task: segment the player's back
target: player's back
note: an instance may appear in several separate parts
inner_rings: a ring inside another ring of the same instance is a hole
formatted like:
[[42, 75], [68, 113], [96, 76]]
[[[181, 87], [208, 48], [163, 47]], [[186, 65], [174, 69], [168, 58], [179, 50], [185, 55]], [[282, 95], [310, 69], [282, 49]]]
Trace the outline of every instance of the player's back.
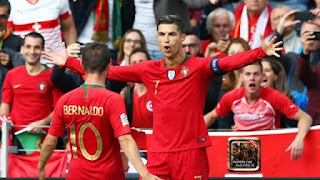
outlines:
[[[82, 85], [81, 87], [74, 90], [65, 95], [62, 100], [63, 102], [63, 120], [69, 132], [69, 141], [72, 153], [73, 159], [71, 160], [68, 179], [95, 179], [110, 179], [110, 177], [116, 177], [116, 179], [123, 179], [124, 177], [120, 154], [120, 147], [117, 138], [118, 136], [129, 132], [129, 127], [126, 127], [125, 122], [121, 121], [121, 116], [125, 116], [124, 112], [116, 109], [123, 109], [117, 106], [123, 99], [117, 94], [107, 90], [104, 87], [96, 85]], [[119, 122], [114, 122], [115, 120], [119, 120]]]

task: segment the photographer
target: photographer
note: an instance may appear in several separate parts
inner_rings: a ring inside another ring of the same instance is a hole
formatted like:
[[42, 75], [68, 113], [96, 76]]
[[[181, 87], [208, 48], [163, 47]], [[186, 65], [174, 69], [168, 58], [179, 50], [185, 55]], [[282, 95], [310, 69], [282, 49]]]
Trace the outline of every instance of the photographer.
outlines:
[[285, 52], [293, 52], [298, 53], [298, 52], [300, 48], [300, 38], [297, 34], [295, 30], [296, 25], [301, 22], [299, 20], [295, 20], [294, 15], [298, 13], [298, 10], [291, 10], [290, 6], [282, 5], [278, 5], [272, 10], [270, 18], [271, 20], [271, 27], [275, 32], [269, 36], [268, 37], [267, 39], [270, 39], [275, 36], [277, 37], [277, 42], [279, 41], [283, 41], [283, 45], [285, 50]]
[[[302, 110], [306, 111], [308, 102], [307, 89], [306, 87], [296, 75], [295, 73], [298, 59], [299, 55], [293, 52], [288, 52], [286, 53], [281, 55], [281, 58], [279, 58], [279, 61], [283, 66], [286, 72], [287, 78], [287, 85], [290, 90], [292, 95], [293, 95], [295, 104], [297, 104]], [[317, 36], [317, 40], [311, 40], [311, 38], [308, 44], [309, 48], [310, 48], [311, 52], [310, 60], [311, 66], [317, 65], [319, 63], [320, 57], [320, 36]], [[300, 36], [302, 37], [305, 32], [310, 31], [315, 32], [320, 31], [320, 26], [316, 23], [317, 19], [314, 21], [310, 21], [304, 22], [301, 28]], [[292, 16], [292, 12], [294, 14], [295, 11], [291, 11], [281, 18], [284, 19], [288, 17], [288, 14]], [[281, 36], [277, 36], [277, 40], [275, 41], [281, 41]], [[288, 126], [295, 126], [295, 124], [291, 124]], [[311, 11], [312, 13], [316, 15], [315, 13]], [[280, 54], [283, 52], [277, 52]], [[314, 33], [319, 35], [320, 35], [320, 34], [316, 33]]]
[[312, 66], [312, 63], [317, 59], [319, 59], [320, 40], [318, 35], [316, 35], [320, 33], [315, 33], [315, 31], [319, 31], [320, 29], [319, 25], [311, 22], [303, 23], [301, 35], [301, 42], [303, 51], [298, 58], [297, 66], [296, 71], [296, 75], [302, 82], [307, 88], [309, 97], [309, 101], [307, 107], [307, 111], [313, 119], [313, 125], [320, 125], [320, 111], [319, 107], [320, 103], [320, 97], [319, 93], [320, 85], [320, 64]]

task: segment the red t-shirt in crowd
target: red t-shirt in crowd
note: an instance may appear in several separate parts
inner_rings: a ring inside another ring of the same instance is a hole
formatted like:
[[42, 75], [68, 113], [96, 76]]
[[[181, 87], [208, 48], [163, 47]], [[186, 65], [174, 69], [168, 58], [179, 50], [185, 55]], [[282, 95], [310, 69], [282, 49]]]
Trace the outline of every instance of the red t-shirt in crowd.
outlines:
[[[50, 80], [52, 69], [47, 67], [44, 71], [34, 76], [29, 75], [24, 66], [20, 66], [9, 71], [5, 79], [2, 91], [2, 102], [11, 105], [11, 109], [10, 114], [12, 121], [15, 125], [27, 125], [35, 121], [41, 120], [48, 116], [52, 111], [59, 91], [53, 84]], [[13, 129], [14, 131], [24, 128], [22, 127], [14, 127]]]
[[[241, 15], [244, 7], [244, 3], [242, 3], [238, 5], [234, 12], [235, 18], [235, 26], [232, 33], [232, 37], [233, 39], [239, 37], [240, 37], [240, 33]], [[266, 37], [273, 33], [273, 31], [271, 27], [270, 16], [272, 9], [273, 8], [269, 5], [267, 5], [269, 16], [268, 20], [263, 37]], [[256, 24], [258, 20], [259, 17], [253, 17], [249, 18], [249, 30], [249, 40], [251, 40], [252, 33], [255, 32]]]
[[280, 128], [280, 115], [283, 114], [292, 119], [299, 109], [297, 105], [293, 104], [290, 99], [278, 91], [268, 87], [261, 87], [260, 96], [253, 104], [248, 104], [244, 87], [232, 90], [224, 95], [216, 107], [215, 110], [218, 116], [226, 116], [231, 110], [234, 114], [234, 130], [238, 131], [261, 130], [268, 130], [278, 128]]
[[[267, 56], [261, 48], [257, 49], [240, 53], [220, 59], [209, 58], [191, 57], [187, 58], [182, 64], [175, 68], [167, 68], [164, 64], [164, 59], [157, 61], [148, 61], [130, 66], [111, 66], [107, 79], [129, 82], [142, 82], [147, 88], [149, 93], [152, 94], [153, 116], [153, 133], [150, 152], [174, 152], [199, 148], [206, 147], [211, 145], [203, 117], [203, 110], [210, 80], [217, 74], [221, 74], [241, 67]], [[84, 73], [78, 60], [73, 58], [67, 58], [66, 67], [80, 73]]]
[[69, 134], [69, 142], [72, 153], [72, 157], [68, 175], [68, 179], [108, 179], [112, 177], [115, 179], [125, 179], [120, 153], [120, 146], [117, 138], [122, 135], [130, 133], [130, 129], [127, 117], [123, 98], [117, 94], [107, 90], [103, 86], [93, 85], [87, 85], [85, 84], [61, 97], [56, 106], [52, 120], [52, 125], [49, 130], [49, 134], [56, 136], [61, 136], [64, 134], [65, 128], [68, 128]]
[[151, 98], [151, 95], [147, 92], [144, 94], [140, 96], [138, 95], [137, 91], [133, 91], [133, 111], [131, 127], [142, 128], [152, 128], [153, 122], [153, 110]]

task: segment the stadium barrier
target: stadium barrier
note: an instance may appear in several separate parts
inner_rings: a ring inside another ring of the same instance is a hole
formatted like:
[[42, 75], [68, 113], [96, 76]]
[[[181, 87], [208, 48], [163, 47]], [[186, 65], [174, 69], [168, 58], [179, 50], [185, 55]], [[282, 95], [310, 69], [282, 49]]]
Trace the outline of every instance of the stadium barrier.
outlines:
[[[210, 169], [209, 177], [217, 177], [283, 177], [320, 177], [320, 142], [320, 125], [318, 126], [313, 126], [306, 137], [304, 145], [304, 149], [302, 157], [297, 161], [290, 160], [290, 152], [284, 152], [294, 139], [298, 129], [296, 128], [262, 131], [238, 132], [215, 132], [210, 131], [209, 134], [212, 144], [207, 150]], [[258, 137], [261, 141], [261, 168], [259, 172], [230, 172], [227, 168], [228, 159], [227, 146], [229, 137]], [[11, 153], [14, 149], [14, 148], [8, 146], [9, 133], [11, 126], [9, 123], [3, 122], [2, 127], [1, 167], [1, 178], [12, 177], [37, 177], [37, 162], [39, 158], [39, 151], [35, 152], [29, 155], [15, 155]], [[51, 177], [64, 178], [66, 174], [67, 164], [67, 151], [55, 151], [53, 155], [48, 162], [48, 165], [53, 167], [51, 171], [46, 168], [46, 173], [47, 177]], [[140, 149], [148, 149], [151, 143], [152, 130], [133, 128], [132, 133]], [[136, 179], [137, 174], [126, 174], [127, 179]], [[20, 176], [24, 173], [28, 173], [28, 176]], [[25, 167], [30, 165], [30, 168]]]
[[[298, 131], [298, 128], [283, 129], [259, 131], [237, 132], [209, 132], [209, 134], [212, 144], [207, 150], [210, 168], [209, 177], [287, 177], [320, 177], [320, 125], [316, 126], [313, 126], [307, 135], [304, 142], [304, 150], [301, 158], [297, 160], [290, 160], [290, 152], [285, 151], [294, 139]], [[256, 137], [260, 138], [261, 144], [261, 168], [259, 172], [230, 172], [227, 167], [228, 161], [228, 149], [227, 151], [228, 139], [231, 137]], [[139, 142], [139, 139], [146, 139], [146, 146], [149, 147], [151, 142], [151, 138], [152, 130], [138, 130], [140, 134], [145, 133], [147, 137], [141, 137], [137, 139], [138, 143], [145, 143], [143, 142]]]

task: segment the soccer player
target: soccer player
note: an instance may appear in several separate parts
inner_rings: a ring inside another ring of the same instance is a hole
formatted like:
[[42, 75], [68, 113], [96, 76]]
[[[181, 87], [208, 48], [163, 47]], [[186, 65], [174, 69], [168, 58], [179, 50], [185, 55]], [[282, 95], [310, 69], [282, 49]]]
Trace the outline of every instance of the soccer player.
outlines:
[[[152, 143], [149, 150], [147, 167], [150, 172], [164, 179], [207, 179], [209, 170], [206, 149], [211, 144], [202, 114], [207, 91], [210, 80], [216, 76], [241, 67], [249, 63], [256, 61], [269, 55], [277, 55], [275, 51], [283, 49], [278, 47], [281, 43], [273, 44], [276, 39], [272, 39], [269, 43], [262, 40], [262, 47], [249, 51], [221, 59], [193, 57], [189, 57], [182, 49], [182, 43], [186, 35], [182, 31], [181, 18], [176, 15], [165, 15], [158, 19], [157, 28], [157, 37], [159, 46], [165, 57], [159, 61], [150, 61], [144, 62], [131, 66], [117, 67], [111, 66], [107, 78], [120, 81], [135, 82], [142, 82], [147, 88], [152, 95], [153, 111], [153, 130]], [[52, 61], [51, 63], [68, 67], [77, 72], [84, 73], [77, 59], [68, 58], [66, 50], [59, 52], [51, 48], [52, 54], [43, 52], [44, 58]]]
[[[25, 60], [25, 65], [17, 67], [9, 71], [5, 79], [2, 91], [2, 101], [0, 111], [1, 115], [10, 116], [14, 125], [28, 125], [32, 128], [28, 130], [31, 133], [40, 133], [42, 130], [41, 126], [49, 125], [51, 118], [54, 105], [54, 95], [58, 93], [58, 91], [50, 80], [52, 69], [47, 66], [40, 63], [41, 52], [44, 48], [45, 41], [42, 35], [35, 32], [31, 32], [25, 36], [21, 49], [21, 52]], [[23, 128], [21, 127], [13, 127], [13, 132]]]
[[110, 60], [109, 50], [106, 45], [95, 43], [90, 43], [83, 49], [82, 60], [83, 66], [86, 72], [86, 78], [85, 83], [78, 88], [64, 95], [58, 102], [55, 109], [52, 121], [52, 125], [41, 149], [38, 167], [40, 179], [45, 179], [45, 173], [44, 168], [56, 145], [58, 137], [64, 134], [65, 126], [69, 131], [70, 148], [72, 151], [72, 158], [70, 163], [70, 167], [67, 179], [115, 179], [120, 180], [125, 178], [120, 155], [120, 149], [119, 142], [126, 155], [133, 164], [143, 179], [160, 179], [155, 176], [151, 175], [141, 161], [137, 147], [135, 142], [130, 135], [130, 129], [125, 109], [123, 98], [119, 95], [105, 89], [105, 78], [108, 72]]
[[239, 131], [266, 130], [274, 129], [280, 127], [280, 117], [281, 113], [285, 115], [290, 119], [294, 119], [298, 121], [298, 133], [293, 141], [286, 151], [291, 150], [291, 159], [295, 160], [301, 157], [303, 149], [304, 139], [310, 128], [312, 121], [311, 117], [296, 105], [292, 103], [288, 97], [278, 91], [268, 87], [264, 87], [260, 85], [264, 79], [263, 70], [261, 62], [256, 62], [256, 63], [243, 67], [240, 71], [240, 78], [243, 84], [243, 87], [235, 89], [224, 95], [219, 103], [214, 110], [204, 116], [205, 122], [207, 126], [211, 125], [217, 117], [221, 117], [226, 115], [232, 110], [234, 114], [234, 130]]

